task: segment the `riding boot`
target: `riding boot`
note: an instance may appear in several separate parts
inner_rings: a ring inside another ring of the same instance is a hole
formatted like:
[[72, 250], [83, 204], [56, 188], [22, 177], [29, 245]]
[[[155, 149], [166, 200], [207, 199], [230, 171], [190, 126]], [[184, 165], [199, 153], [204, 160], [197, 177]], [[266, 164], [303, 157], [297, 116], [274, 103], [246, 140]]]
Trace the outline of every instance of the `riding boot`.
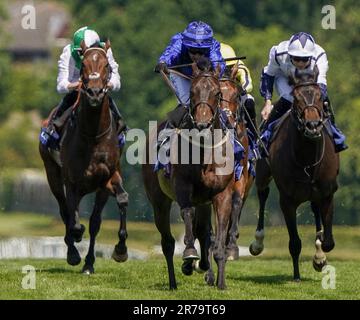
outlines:
[[179, 128], [185, 116], [188, 112], [188, 106], [185, 104], [178, 104], [176, 108], [167, 114], [168, 120], [169, 125], [174, 128]]
[[325, 115], [330, 119], [331, 125], [332, 125], [330, 129], [332, 133], [334, 139], [335, 151], [337, 153], [345, 150], [348, 149], [348, 145], [345, 144], [345, 136], [342, 132], [337, 126], [335, 122], [335, 119], [334, 112], [329, 99], [330, 98], [326, 97], [323, 103]]
[[291, 108], [292, 104], [293, 103], [289, 101], [284, 98], [281, 97], [274, 105], [274, 106], [268, 118], [262, 127], [261, 130], [263, 132], [265, 131], [270, 123], [278, 119], [282, 116]]
[[112, 113], [117, 124], [117, 132], [119, 136], [124, 130], [125, 132], [129, 129], [128, 128], [116, 104], [115, 103], [114, 98], [113, 100], [110, 96], [109, 99], [109, 103], [110, 109]]
[[253, 138], [256, 140], [258, 136], [257, 129], [256, 115], [255, 106], [255, 101], [252, 99], [246, 99], [244, 103], [244, 105], [246, 109], [245, 119], [247, 124], [247, 128], [249, 129], [252, 134]]

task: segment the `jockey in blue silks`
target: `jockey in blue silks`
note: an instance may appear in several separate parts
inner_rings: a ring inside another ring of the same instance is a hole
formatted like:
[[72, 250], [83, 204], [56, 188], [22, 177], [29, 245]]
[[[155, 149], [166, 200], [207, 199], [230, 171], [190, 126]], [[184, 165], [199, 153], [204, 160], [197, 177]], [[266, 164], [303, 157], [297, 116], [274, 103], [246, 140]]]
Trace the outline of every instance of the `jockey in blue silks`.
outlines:
[[[331, 129], [334, 139], [336, 153], [342, 151], [349, 147], [344, 143], [345, 137], [335, 124], [335, 120], [328, 95], [326, 74], [329, 68], [326, 52], [322, 47], [315, 43], [314, 38], [309, 34], [304, 32], [300, 32], [293, 35], [288, 41], [284, 41], [270, 49], [268, 65], [264, 68], [261, 76], [260, 93], [265, 100], [265, 104], [261, 113], [262, 117], [266, 122], [262, 132], [263, 141], [268, 144], [271, 133], [271, 123], [278, 119], [288, 111], [291, 107], [294, 99], [292, 95], [293, 87], [288, 80], [293, 77], [296, 69], [302, 70], [307, 69], [312, 70], [316, 65], [319, 71], [317, 82], [320, 88], [324, 105], [324, 109], [329, 115], [331, 123]], [[271, 102], [274, 84], [277, 91], [280, 97], [279, 101], [273, 106]]]
[[[222, 56], [220, 50], [220, 43], [213, 38], [213, 30], [209, 25], [201, 21], [194, 21], [189, 24], [183, 32], [175, 34], [171, 39], [169, 44], [159, 58], [158, 63], [155, 68], [155, 72], [163, 71], [168, 74], [167, 66], [168, 67], [195, 62], [200, 58], [204, 56], [210, 59], [214, 68], [219, 64], [221, 68], [221, 75], [225, 69], [225, 62], [222, 61]], [[170, 79], [173, 85], [179, 100], [179, 106], [182, 106], [186, 108], [177, 108], [180, 113], [184, 115], [187, 107], [189, 106], [190, 100], [190, 93], [191, 81], [176, 74], [170, 74]], [[186, 67], [179, 68], [176, 70], [187, 76], [192, 76], [192, 69], [190, 65]], [[176, 119], [169, 119], [172, 124], [176, 127], [179, 126], [181, 120], [181, 116]]]

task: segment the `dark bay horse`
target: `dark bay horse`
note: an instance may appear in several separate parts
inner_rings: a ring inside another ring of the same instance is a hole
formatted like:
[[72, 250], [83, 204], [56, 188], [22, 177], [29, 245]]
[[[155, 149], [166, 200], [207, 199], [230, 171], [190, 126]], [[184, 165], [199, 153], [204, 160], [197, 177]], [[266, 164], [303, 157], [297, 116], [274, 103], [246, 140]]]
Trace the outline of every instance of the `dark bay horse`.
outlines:
[[284, 215], [289, 235], [289, 250], [292, 257], [294, 272], [294, 280], [300, 281], [299, 262], [299, 257], [301, 250], [301, 241], [297, 232], [296, 211], [299, 205], [307, 201], [311, 201], [311, 207], [315, 215], [316, 227], [316, 235], [315, 240], [316, 252], [313, 259], [313, 265], [316, 271], [321, 271], [326, 262], [325, 252], [331, 251], [335, 245], [332, 233], [332, 225], [334, 205], [333, 200], [334, 194], [338, 188], [337, 177], [339, 170], [339, 156], [335, 151], [334, 144], [325, 127], [326, 122], [329, 121], [324, 112], [320, 89], [316, 81], [318, 73], [316, 68], [314, 72], [306, 71], [296, 71], [293, 81], [294, 85], [293, 93], [294, 103], [288, 115], [283, 121], [270, 146], [269, 165], [264, 159], [257, 161], [256, 174], [256, 184], [260, 207], [259, 212], [259, 220], [256, 232], [256, 240], [250, 246], [250, 251], [253, 255], [257, 255], [263, 250], [264, 228], [264, 208], [269, 192], [269, 182], [273, 177], [280, 194], [280, 206]]
[[240, 142], [245, 149], [243, 158], [241, 162], [243, 169], [239, 180], [234, 183], [234, 187], [232, 203], [232, 210], [226, 247], [227, 260], [237, 260], [239, 257], [239, 249], [237, 244], [237, 240], [239, 236], [239, 221], [242, 209], [244, 205], [254, 180], [253, 176], [250, 174], [248, 164], [249, 142], [245, 122], [239, 108], [240, 94], [242, 93], [242, 89], [236, 81], [236, 77], [238, 72], [238, 64], [235, 64], [227, 75], [220, 78], [220, 87], [222, 94], [220, 108], [224, 110], [232, 127], [235, 129]]
[[[209, 285], [214, 285], [215, 278], [210, 266], [209, 250], [211, 246], [218, 269], [216, 282], [219, 289], [225, 289], [225, 265], [226, 261], [225, 246], [228, 224], [231, 212], [231, 201], [233, 190], [233, 150], [230, 151], [229, 160], [226, 156], [226, 163], [217, 164], [214, 160], [205, 163], [204, 148], [200, 147], [202, 153], [200, 163], [195, 165], [191, 160], [194, 156], [190, 150], [194, 143], [192, 139], [190, 144], [189, 163], [172, 164], [172, 168], [170, 178], [165, 178], [162, 171], [154, 172], [154, 166], [147, 161], [142, 167], [143, 179], [147, 195], [154, 209], [155, 223], [161, 235], [161, 245], [167, 263], [170, 289], [177, 289], [174, 269], [173, 258], [175, 242], [170, 229], [170, 208], [172, 201], [176, 201], [180, 207], [185, 226], [185, 233], [184, 242], [186, 247], [183, 254], [182, 272], [189, 276], [194, 270], [206, 272], [205, 279]], [[220, 142], [207, 147], [211, 149], [212, 155], [216, 152], [223, 154], [229, 137], [223, 134], [219, 114], [220, 92], [219, 78], [219, 70], [212, 70], [210, 61], [207, 60], [206, 65], [199, 68], [194, 64], [190, 95], [191, 101], [188, 116], [189, 129], [196, 128], [213, 136], [216, 128], [222, 132], [222, 138]], [[212, 237], [211, 212], [211, 203], [215, 209], [216, 228], [215, 237]], [[194, 246], [195, 239], [199, 240], [201, 251], [201, 261]], [[156, 134], [151, 134], [146, 147], [152, 146], [156, 140]], [[182, 155], [180, 146], [181, 142], [171, 149], [172, 153], [178, 151], [180, 160]], [[190, 141], [178, 130], [179, 142]], [[231, 164], [231, 171], [222, 171], [227, 164]], [[158, 129], [165, 127], [163, 122]]]
[[67, 256], [67, 262], [71, 265], [77, 265], [81, 262], [81, 258], [74, 244], [81, 241], [85, 228], [79, 221], [79, 203], [83, 196], [92, 192], [96, 192], [96, 199], [89, 225], [90, 235], [90, 245], [83, 269], [84, 273], [89, 274], [94, 272], [95, 257], [94, 253], [95, 239], [101, 224], [101, 212], [108, 199], [109, 195], [115, 196], [120, 212], [120, 218], [119, 243], [114, 247], [113, 258], [119, 262], [127, 261], [127, 248], [125, 243], [127, 238], [126, 223], [126, 209], [128, 201], [128, 195], [123, 188], [120, 167], [121, 149], [119, 153], [116, 125], [109, 107], [109, 97], [107, 91], [107, 85], [110, 73], [109, 66], [106, 53], [110, 46], [109, 40], [104, 48], [96, 47], [87, 48], [83, 41], [82, 48], [84, 56], [81, 71], [81, 88], [79, 92], [79, 103], [75, 110], [75, 118], [69, 120], [64, 130], [60, 151], [61, 167], [55, 161], [50, 150], [40, 143], [39, 150], [45, 166], [47, 177], [51, 190], [58, 202], [61, 216], [66, 227], [65, 242], [68, 247]]

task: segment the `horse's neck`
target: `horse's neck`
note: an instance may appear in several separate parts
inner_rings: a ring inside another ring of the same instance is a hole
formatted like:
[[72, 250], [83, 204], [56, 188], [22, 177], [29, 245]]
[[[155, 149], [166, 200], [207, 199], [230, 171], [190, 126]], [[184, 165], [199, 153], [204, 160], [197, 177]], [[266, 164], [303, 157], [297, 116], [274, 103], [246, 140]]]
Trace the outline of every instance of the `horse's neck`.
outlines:
[[291, 153], [295, 158], [298, 163], [305, 166], [310, 165], [317, 161], [320, 158], [324, 142], [322, 138], [315, 140], [311, 140], [303, 136], [299, 130], [296, 127], [292, 121], [290, 121], [292, 142], [293, 141], [291, 148]]
[[109, 127], [111, 119], [109, 109], [109, 97], [106, 95], [103, 100], [101, 107], [95, 107], [89, 106], [86, 98], [81, 99], [80, 107], [78, 113], [79, 123], [79, 127], [82, 133], [90, 137], [95, 137], [105, 131]]

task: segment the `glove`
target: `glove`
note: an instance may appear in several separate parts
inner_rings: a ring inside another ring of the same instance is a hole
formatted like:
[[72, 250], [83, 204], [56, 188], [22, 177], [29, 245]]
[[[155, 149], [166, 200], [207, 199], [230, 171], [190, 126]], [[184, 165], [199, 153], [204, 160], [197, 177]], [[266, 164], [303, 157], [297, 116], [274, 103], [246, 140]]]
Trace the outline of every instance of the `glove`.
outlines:
[[163, 71], [165, 73], [169, 73], [168, 71], [167, 64], [164, 62], [159, 62], [155, 67], [154, 71], [158, 73], [160, 73], [160, 71]]

